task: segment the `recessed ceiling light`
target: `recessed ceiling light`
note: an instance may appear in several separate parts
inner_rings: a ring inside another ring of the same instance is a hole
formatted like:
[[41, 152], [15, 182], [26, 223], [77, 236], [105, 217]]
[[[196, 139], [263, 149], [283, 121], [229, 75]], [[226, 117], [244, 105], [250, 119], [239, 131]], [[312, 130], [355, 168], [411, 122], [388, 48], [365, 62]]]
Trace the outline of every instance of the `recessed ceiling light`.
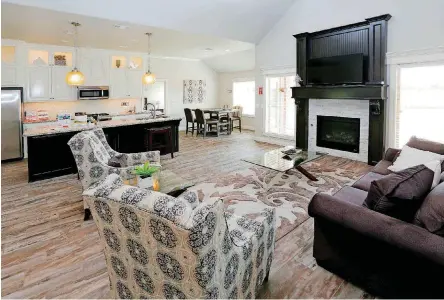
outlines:
[[230, 52], [230, 49], [226, 49], [225, 52]]
[[61, 42], [65, 43], [69, 43], [69, 41], [67, 40], [61, 40]]
[[205, 48], [205, 51], [212, 51], [214, 49], [210, 48]]
[[121, 24], [114, 24], [114, 27], [118, 29], [127, 29], [129, 26]]
[[137, 39], [131, 39], [131, 42], [136, 43], [140, 41]]
[[122, 45], [118, 47], [122, 48], [128, 48], [128, 46]]

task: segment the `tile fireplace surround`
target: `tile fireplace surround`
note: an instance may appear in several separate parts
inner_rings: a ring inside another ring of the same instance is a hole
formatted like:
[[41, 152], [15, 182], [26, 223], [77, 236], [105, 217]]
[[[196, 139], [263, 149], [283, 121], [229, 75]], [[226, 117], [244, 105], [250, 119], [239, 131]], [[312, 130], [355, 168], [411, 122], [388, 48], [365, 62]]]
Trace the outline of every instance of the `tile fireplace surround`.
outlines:
[[[316, 151], [325, 152], [335, 156], [347, 158], [364, 162], [368, 161], [369, 129], [369, 100], [355, 100], [351, 101], [342, 99], [309, 99], [308, 136], [308, 151]], [[326, 116], [356, 118], [360, 118], [360, 130], [359, 153], [350, 152], [316, 146], [317, 132], [317, 115]]]

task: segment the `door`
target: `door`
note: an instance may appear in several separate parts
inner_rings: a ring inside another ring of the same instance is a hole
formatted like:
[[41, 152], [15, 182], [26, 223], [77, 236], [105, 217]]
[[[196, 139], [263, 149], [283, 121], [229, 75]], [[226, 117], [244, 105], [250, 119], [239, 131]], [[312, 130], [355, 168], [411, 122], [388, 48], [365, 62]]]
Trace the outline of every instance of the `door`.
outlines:
[[21, 100], [22, 94], [22, 89], [2, 89], [1, 98], [1, 159], [3, 160], [19, 158], [23, 158], [22, 143], [22, 131], [21, 116], [22, 112], [21, 110], [22, 104]]
[[51, 72], [51, 98], [57, 100], [72, 100], [76, 98], [73, 92], [73, 87], [69, 86], [66, 82], [65, 78], [67, 73], [71, 71], [71, 68], [69, 67], [53, 66]]
[[127, 73], [127, 81], [128, 95], [132, 98], [136, 98], [140, 99], [142, 95], [142, 85], [143, 87], [142, 81], [143, 71], [128, 70]]
[[50, 99], [51, 91], [51, 71], [50, 67], [44, 66], [40, 67], [28, 67], [28, 96], [27, 101], [37, 101], [41, 100], [46, 101]]
[[126, 74], [126, 70], [120, 69], [112, 69], [111, 72], [110, 80], [111, 98], [127, 98], [128, 96], [127, 79]]
[[291, 98], [292, 94], [291, 87], [295, 86], [295, 75], [289, 75], [287, 76], [270, 76], [266, 78], [266, 94], [265, 117], [265, 135], [275, 136], [280, 138], [295, 139], [296, 107], [294, 103], [294, 99]]
[[399, 70], [397, 87], [396, 124], [396, 146], [400, 148], [406, 144], [412, 135], [437, 142], [444, 143], [444, 64], [440, 64], [420, 65], [412, 64], [401, 66]]

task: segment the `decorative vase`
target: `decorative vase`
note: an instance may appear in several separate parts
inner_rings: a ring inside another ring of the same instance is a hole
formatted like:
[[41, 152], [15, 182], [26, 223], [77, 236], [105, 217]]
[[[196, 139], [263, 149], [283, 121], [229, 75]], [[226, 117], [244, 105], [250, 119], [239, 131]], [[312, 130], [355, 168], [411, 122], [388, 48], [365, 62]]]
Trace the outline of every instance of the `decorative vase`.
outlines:
[[116, 62], [116, 67], [119, 68], [120, 68], [121, 64], [121, 60], [119, 59], [117, 59]]
[[150, 177], [142, 177], [138, 175], [137, 176], [137, 185], [139, 188], [148, 189], [153, 189], [153, 177], [149, 176]]

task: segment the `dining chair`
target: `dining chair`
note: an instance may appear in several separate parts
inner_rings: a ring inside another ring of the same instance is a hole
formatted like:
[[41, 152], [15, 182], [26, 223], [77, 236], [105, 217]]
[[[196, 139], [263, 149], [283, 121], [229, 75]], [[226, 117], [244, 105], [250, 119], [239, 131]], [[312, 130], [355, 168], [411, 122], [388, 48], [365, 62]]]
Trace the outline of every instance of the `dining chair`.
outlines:
[[195, 109], [196, 120], [197, 124], [196, 135], [200, 133], [205, 137], [206, 137], [207, 132], [211, 130], [210, 129], [209, 126], [213, 125], [217, 127], [218, 121], [217, 119], [206, 119], [203, 111], [199, 109]]
[[[233, 106], [233, 110], [234, 110], [231, 117], [231, 130], [235, 129], [233, 128], [238, 128], [240, 131], [241, 133], [242, 114], [243, 109], [242, 106], [238, 105], [239, 106]], [[238, 121], [238, 126], [234, 126], [234, 122], [237, 121]]]
[[187, 108], [184, 108], [184, 110], [186, 118], [186, 135], [188, 134], [189, 128], [189, 123], [193, 124], [191, 126], [192, 137], [194, 135], [195, 125], [196, 121], [192, 113], [191, 109]]

